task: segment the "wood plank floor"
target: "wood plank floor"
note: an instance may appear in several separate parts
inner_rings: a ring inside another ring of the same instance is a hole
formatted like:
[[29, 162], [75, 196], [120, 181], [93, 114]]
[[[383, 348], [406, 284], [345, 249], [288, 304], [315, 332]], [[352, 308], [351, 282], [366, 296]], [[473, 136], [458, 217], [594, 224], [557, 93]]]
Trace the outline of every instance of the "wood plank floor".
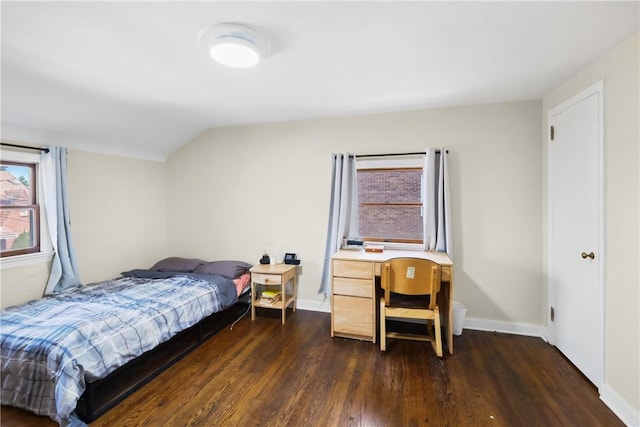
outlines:
[[[381, 353], [378, 346], [371, 343], [330, 337], [330, 318], [328, 314], [303, 311], [289, 314], [286, 325], [280, 325], [279, 312], [262, 310], [254, 323], [246, 316], [231, 330], [224, 330], [90, 425], [93, 426], [412, 426], [623, 426], [621, 422], [600, 400], [595, 389], [557, 350], [538, 338], [465, 330], [462, 336], [455, 338], [456, 353], [438, 360], [428, 343], [389, 340], [387, 353]], [[54, 421], [14, 408], [2, 406], [2, 427], [55, 425]]]

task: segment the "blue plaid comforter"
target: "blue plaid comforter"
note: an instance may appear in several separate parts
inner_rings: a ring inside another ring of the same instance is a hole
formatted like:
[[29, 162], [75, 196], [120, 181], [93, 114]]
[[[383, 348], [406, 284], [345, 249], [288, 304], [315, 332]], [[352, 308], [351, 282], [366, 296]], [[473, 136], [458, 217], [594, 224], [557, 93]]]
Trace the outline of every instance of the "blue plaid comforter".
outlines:
[[47, 415], [62, 425], [75, 424], [79, 421], [74, 413], [79, 398], [85, 390], [85, 383], [105, 377], [114, 370], [211, 314], [222, 310], [238, 301], [233, 281], [220, 276], [213, 276], [209, 279], [179, 276], [160, 279], [125, 277], [82, 287], [72, 292], [45, 298], [3, 310], [0, 315], [0, 327], [2, 404], [20, 407], [40, 415]]

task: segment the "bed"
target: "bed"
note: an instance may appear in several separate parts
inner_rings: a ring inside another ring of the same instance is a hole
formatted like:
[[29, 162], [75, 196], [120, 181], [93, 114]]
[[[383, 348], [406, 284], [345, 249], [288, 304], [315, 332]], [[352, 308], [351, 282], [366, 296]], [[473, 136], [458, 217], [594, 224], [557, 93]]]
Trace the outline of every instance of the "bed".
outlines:
[[2, 388], [2, 404], [20, 407], [40, 415], [46, 415], [63, 425], [83, 425], [95, 419], [245, 312], [248, 304], [249, 264], [238, 261], [206, 261], [173, 257], [159, 261], [149, 269], [131, 270], [112, 280], [91, 284], [63, 294], [47, 297], [3, 310], [0, 319], [0, 369]]

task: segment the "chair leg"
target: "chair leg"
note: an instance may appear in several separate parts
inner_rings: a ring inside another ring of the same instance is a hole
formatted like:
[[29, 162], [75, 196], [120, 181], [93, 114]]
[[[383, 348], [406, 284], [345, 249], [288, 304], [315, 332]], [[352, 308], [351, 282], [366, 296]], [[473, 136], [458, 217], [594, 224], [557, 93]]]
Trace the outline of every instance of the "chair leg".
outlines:
[[439, 310], [437, 307], [434, 312], [435, 339], [433, 343], [434, 349], [438, 358], [443, 356], [442, 344], [441, 331], [441, 323]]
[[385, 310], [385, 303], [383, 298], [381, 298], [380, 301], [380, 337], [380, 350], [382, 351], [386, 351], [386, 333]]

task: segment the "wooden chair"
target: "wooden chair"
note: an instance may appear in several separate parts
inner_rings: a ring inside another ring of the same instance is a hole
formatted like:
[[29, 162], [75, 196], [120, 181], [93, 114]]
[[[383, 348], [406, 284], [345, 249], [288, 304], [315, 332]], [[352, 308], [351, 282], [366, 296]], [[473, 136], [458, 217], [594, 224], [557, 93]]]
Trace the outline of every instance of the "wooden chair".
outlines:
[[[443, 355], [442, 346], [440, 312], [437, 303], [437, 294], [440, 290], [441, 280], [441, 268], [439, 264], [429, 260], [414, 258], [395, 258], [383, 262], [381, 266], [381, 285], [384, 295], [380, 300], [380, 345], [381, 351], [386, 351], [386, 337], [422, 341], [430, 341], [438, 357]], [[387, 317], [401, 318], [420, 319], [427, 321], [425, 334], [400, 333], [387, 331], [386, 324]], [[434, 327], [434, 335], [431, 330], [432, 322]]]

